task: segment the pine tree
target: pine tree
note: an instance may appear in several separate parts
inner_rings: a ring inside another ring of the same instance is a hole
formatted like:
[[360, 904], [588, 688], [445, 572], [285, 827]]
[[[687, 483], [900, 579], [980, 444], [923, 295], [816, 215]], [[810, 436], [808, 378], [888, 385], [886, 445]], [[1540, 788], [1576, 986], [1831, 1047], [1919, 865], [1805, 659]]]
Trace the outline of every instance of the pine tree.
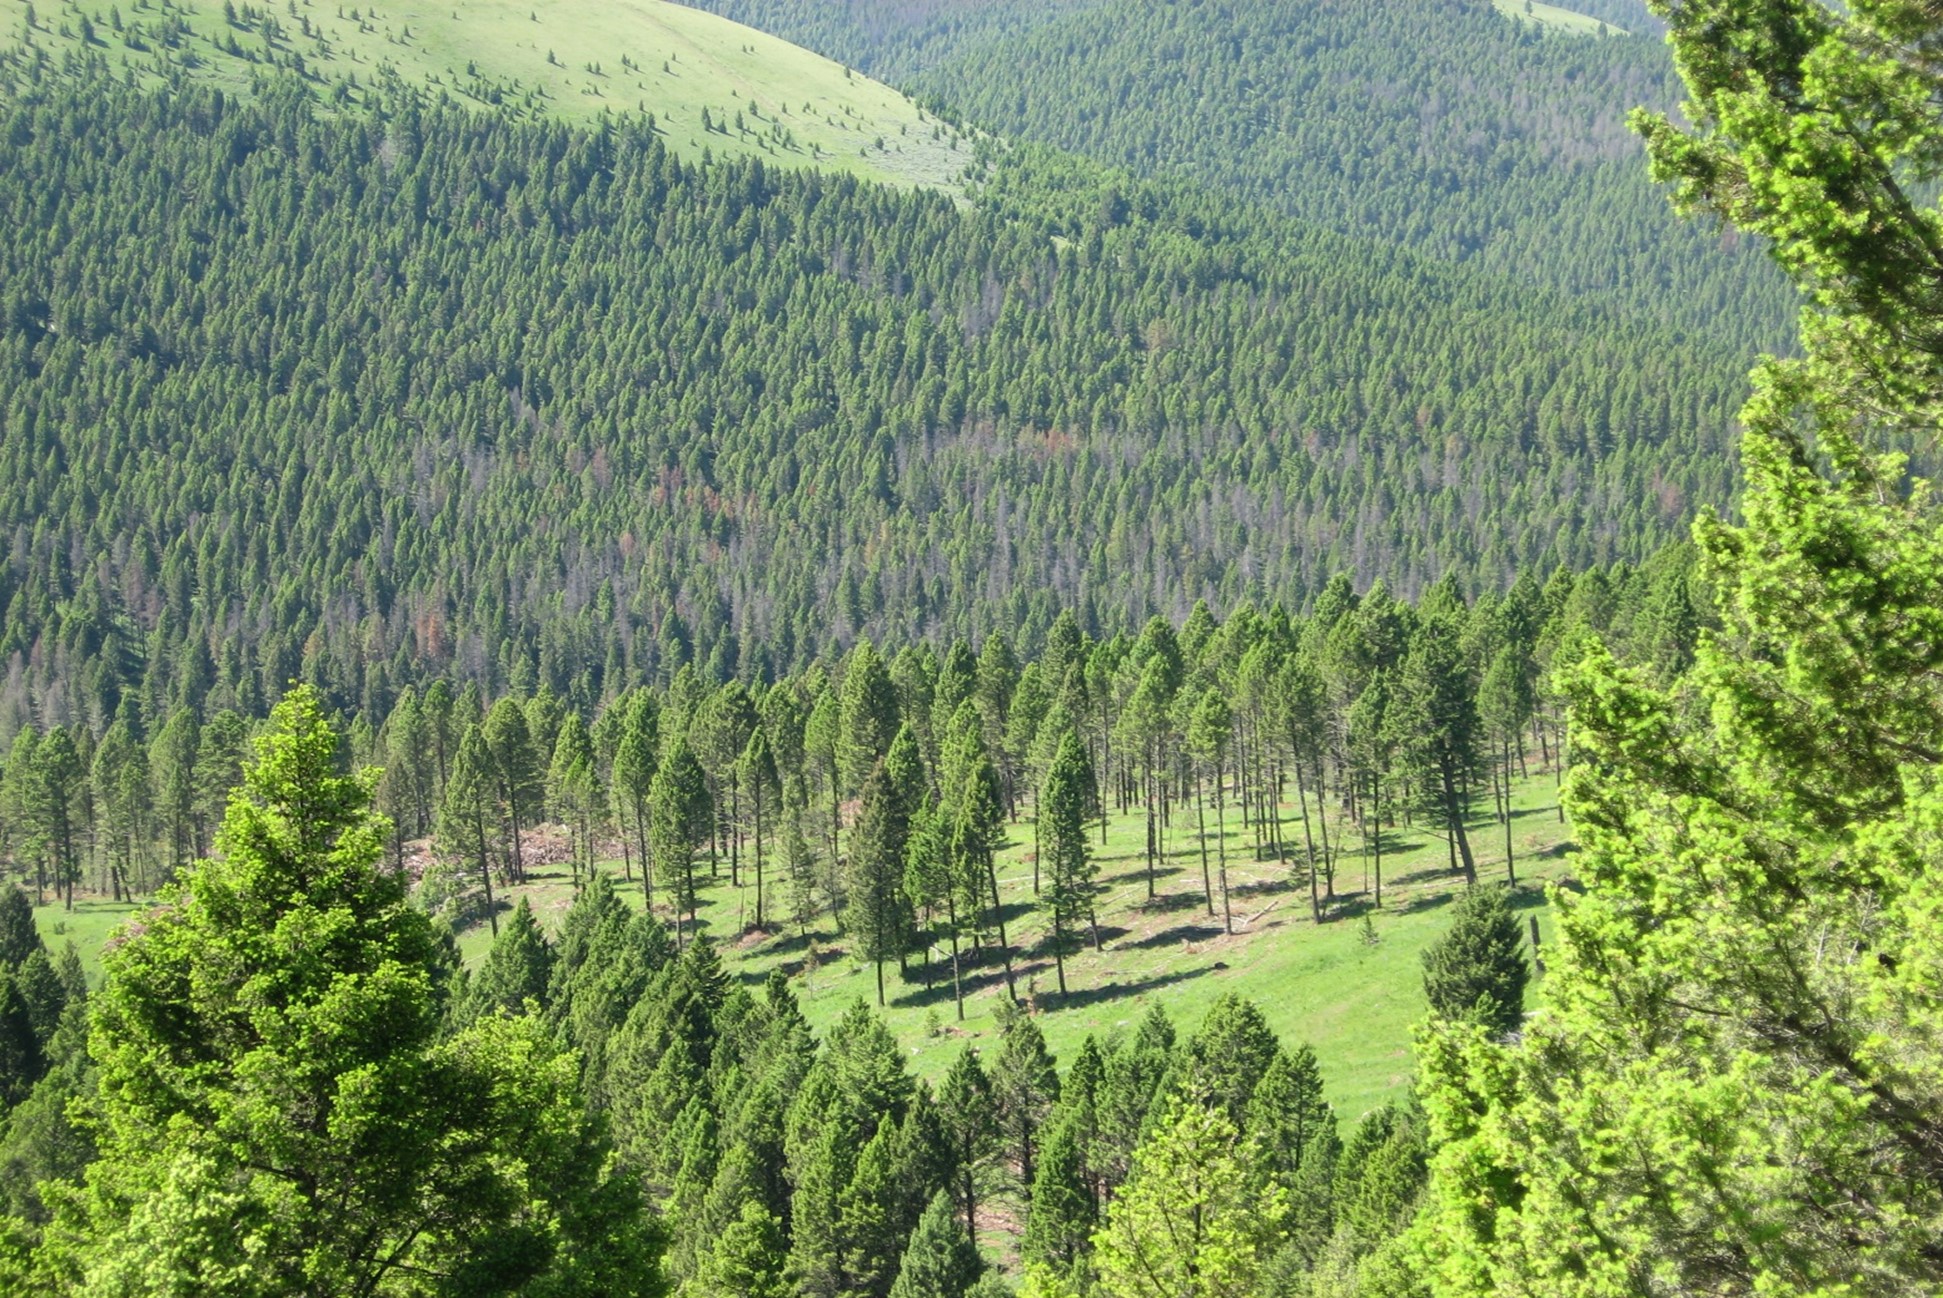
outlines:
[[[278, 705], [240, 796], [231, 800], [215, 856], [187, 870], [144, 926], [111, 952], [94, 1013], [91, 1052], [101, 1068], [100, 1151], [84, 1185], [64, 1194], [27, 1289], [70, 1276], [83, 1288], [129, 1291], [204, 1285], [214, 1273], [249, 1274], [252, 1285], [291, 1289], [380, 1290], [430, 1269], [480, 1293], [596, 1283], [611, 1293], [661, 1293], [654, 1239], [630, 1184], [606, 1171], [606, 1147], [580, 1106], [574, 1063], [531, 1021], [493, 1018], [449, 1041], [439, 1039], [442, 947], [428, 919], [408, 905], [402, 881], [378, 867], [389, 828], [369, 811], [371, 775], [339, 775], [340, 740], [325, 723], [318, 695], [302, 686]], [[251, 988], [248, 1007], [198, 991], [226, 980]]]
[[749, 798], [752, 817], [755, 888], [754, 927], [759, 930], [766, 928], [765, 891], [765, 828], [771, 824], [781, 796], [781, 782], [766, 732], [762, 727], [755, 727], [739, 761], [739, 784]]
[[32, 954], [46, 950], [34, 920], [31, 902], [23, 889], [12, 885], [0, 886], [0, 965], [9, 971], [17, 970]]
[[486, 717], [482, 733], [492, 761], [492, 774], [497, 786], [495, 800], [502, 817], [502, 838], [514, 883], [525, 883], [523, 832], [537, 822], [543, 785], [541, 769], [525, 711], [512, 698], [501, 698]]
[[859, 641], [846, 660], [840, 699], [836, 754], [844, 788], [859, 790], [874, 767], [887, 753], [898, 729], [896, 690], [882, 659], [868, 639]]
[[1067, 993], [1064, 962], [1070, 932], [1083, 918], [1091, 924], [1096, 948], [1100, 944], [1094, 906], [1096, 866], [1091, 857], [1086, 829], [1087, 814], [1093, 787], [1091, 764], [1076, 734], [1064, 735], [1039, 800], [1039, 815], [1045, 823], [1039, 838], [1048, 861], [1050, 885], [1045, 899], [1052, 925], [1051, 937], [1061, 995]]
[[196, 815], [195, 765], [202, 731], [193, 708], [185, 707], [177, 709], [151, 740], [149, 759], [156, 786], [156, 812], [163, 827], [168, 849], [168, 872], [179, 870], [202, 853], [204, 847]]
[[653, 808], [649, 847], [655, 870], [661, 874], [671, 895], [676, 918], [677, 947], [683, 943], [681, 916], [685, 911], [691, 925], [696, 921], [697, 892], [694, 855], [712, 833], [713, 811], [705, 775], [684, 735], [677, 740], [655, 774], [650, 795]]
[[953, 1188], [958, 1209], [963, 1216], [966, 1240], [975, 1250], [977, 1242], [977, 1211], [980, 1178], [998, 1147], [996, 1112], [990, 1082], [974, 1050], [967, 1045], [954, 1060], [939, 1090], [938, 1104], [956, 1168]]
[[957, 1224], [950, 1195], [942, 1191], [933, 1196], [904, 1250], [895, 1281], [889, 1290], [890, 1298], [963, 1298], [984, 1271], [982, 1258]]
[[1007, 1008], [1003, 1016], [1000, 1048], [990, 1073], [995, 1114], [1004, 1158], [1014, 1167], [1019, 1187], [1028, 1199], [1034, 1178], [1041, 1129], [1059, 1094], [1059, 1080], [1055, 1063], [1046, 1047], [1043, 1035], [1033, 1017], [1020, 1010]]
[[1472, 779], [1480, 768], [1478, 747], [1482, 730], [1477, 717], [1475, 689], [1460, 654], [1454, 628], [1446, 621], [1426, 622], [1412, 639], [1399, 673], [1394, 706], [1398, 712], [1398, 732], [1407, 737], [1403, 753], [1426, 806], [1438, 820], [1452, 844], [1467, 883], [1476, 884], [1476, 864], [1465, 827]]
[[592, 873], [594, 856], [593, 839], [594, 826], [601, 817], [602, 798], [592, 737], [577, 713], [568, 712], [557, 729], [547, 782], [548, 792], [555, 814], [568, 824], [574, 884], [577, 889], [582, 872]]
[[81, 871], [80, 847], [83, 830], [83, 787], [86, 771], [69, 728], [57, 725], [43, 736], [34, 750], [34, 769], [31, 775], [30, 825], [44, 847], [43, 854], [49, 866], [50, 881], [70, 911], [73, 906], [73, 890]]
[[[1228, 754], [1234, 723], [1232, 711], [1219, 686], [1209, 685], [1196, 703], [1187, 730], [1188, 748], [1205, 768], [1210, 769], [1214, 779], [1214, 798], [1216, 809], [1216, 836], [1224, 932], [1233, 933], [1233, 922], [1227, 882], [1224, 793]], [[1203, 830], [1202, 851], [1205, 890], [1207, 888], [1205, 834]], [[1212, 894], [1207, 897], [1209, 912], [1213, 913]], [[1196, 787], [1198, 804], [1200, 783], [1197, 777]]]
[[493, 825], [498, 821], [497, 792], [500, 786], [494, 771], [494, 763], [480, 726], [469, 723], [458, 745], [439, 810], [435, 836], [440, 852], [473, 865], [484, 889], [487, 911], [494, 938], [499, 936], [497, 908], [493, 898], [490, 853], [493, 840]]
[[621, 821], [632, 824], [634, 843], [641, 870], [645, 903], [651, 911], [653, 901], [649, 848], [650, 793], [656, 769], [659, 740], [659, 708], [653, 693], [645, 688], [634, 692], [628, 699], [612, 767], [615, 798]]
[[555, 953], [541, 931], [527, 899], [522, 896], [504, 932], [498, 934], [468, 984], [464, 1001], [457, 1007], [456, 1022], [461, 1028], [483, 1015], [494, 1013], [521, 1014], [529, 1001], [542, 1013], [547, 1007]]
[[1505, 888], [1482, 885], [1465, 891], [1454, 907], [1450, 927], [1424, 954], [1424, 991], [1433, 1013], [1445, 1019], [1474, 1021], [1497, 1036], [1516, 1031], [1523, 1021], [1524, 992], [1531, 972], [1523, 950], [1518, 920], [1510, 907]]
[[879, 761], [866, 778], [852, 844], [847, 926], [857, 939], [859, 955], [875, 964], [878, 1005], [885, 1004], [883, 962], [903, 955], [912, 925], [904, 880], [909, 824], [902, 793], [884, 762]]
[[1067, 1110], [1053, 1120], [1043, 1140], [1030, 1196], [1030, 1207], [1021, 1250], [1026, 1261], [1051, 1267], [1061, 1274], [1070, 1274], [1086, 1254], [1098, 1225], [1098, 1203], [1090, 1185], [1085, 1161], [1084, 1134], [1077, 1114]]
[[1222, 1112], [1175, 1101], [1134, 1156], [1131, 1175], [1110, 1208], [1096, 1241], [1095, 1260], [1103, 1291], [1128, 1298], [1241, 1298], [1255, 1292], [1278, 1240], [1287, 1206], [1281, 1187], [1262, 1185], [1243, 1140]]

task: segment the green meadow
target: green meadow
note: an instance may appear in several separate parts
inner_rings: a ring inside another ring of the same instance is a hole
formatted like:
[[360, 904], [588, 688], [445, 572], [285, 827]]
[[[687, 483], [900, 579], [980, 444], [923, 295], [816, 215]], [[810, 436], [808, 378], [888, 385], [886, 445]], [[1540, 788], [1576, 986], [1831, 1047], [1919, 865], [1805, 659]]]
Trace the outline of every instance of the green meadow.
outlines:
[[[1312, 920], [1305, 872], [1277, 860], [1259, 859], [1231, 807], [1225, 823], [1232, 935], [1220, 919], [1220, 845], [1212, 806], [1205, 836], [1217, 914], [1210, 916], [1202, 889], [1201, 838], [1190, 806], [1174, 810], [1153, 902], [1147, 900], [1141, 816], [1109, 816], [1105, 845], [1099, 847], [1101, 952], [1089, 946], [1066, 959], [1068, 993], [1060, 997], [1042, 915], [1034, 905], [1030, 820], [1021, 818], [1000, 861], [1000, 887], [1014, 959], [1014, 986], [1036, 1011], [1050, 1046], [1064, 1061], [1088, 1033], [1105, 1035], [1129, 1026], [1153, 1003], [1162, 1004], [1184, 1030], [1192, 1030], [1213, 1000], [1230, 991], [1256, 1000], [1285, 1040], [1310, 1042], [1318, 1054], [1331, 1102], [1349, 1119], [1404, 1093], [1412, 1078], [1411, 1031], [1425, 1011], [1420, 985], [1420, 954], [1441, 932], [1462, 879], [1449, 869], [1446, 842], [1418, 827], [1392, 827], [1384, 841], [1382, 906], [1374, 905], [1373, 857], [1351, 826], [1330, 827], [1337, 849], [1336, 898], [1320, 927]], [[812, 1024], [821, 1030], [859, 998], [875, 1004], [874, 968], [854, 959], [827, 909], [806, 930], [779, 922], [788, 897], [773, 859], [764, 870], [774, 908], [767, 931], [754, 931], [754, 871], [750, 843], [743, 842], [739, 887], [725, 858], [701, 894], [698, 918], [732, 972], [754, 988], [777, 969], [789, 977]], [[1005, 975], [994, 951], [961, 953], [966, 1017], [956, 1018], [948, 950], [940, 945], [928, 965], [914, 954], [903, 975], [887, 967], [885, 1019], [907, 1047], [914, 1072], [936, 1079], [964, 1043], [993, 1046]], [[1522, 782], [1514, 798], [1513, 845], [1517, 907], [1538, 919], [1543, 942], [1550, 939], [1551, 911], [1543, 885], [1569, 879], [1568, 846], [1550, 776]], [[71, 914], [52, 904], [36, 911], [50, 945], [73, 939], [91, 975], [98, 977], [100, 951], [112, 930], [135, 907], [83, 899]], [[507, 908], [524, 896], [550, 930], [574, 896], [570, 868], [556, 861], [533, 868], [527, 885], [502, 892]], [[1483, 880], [1505, 878], [1503, 830], [1488, 818], [1470, 830]], [[470, 965], [481, 957], [492, 939], [483, 921], [459, 932], [460, 951]], [[619, 858], [604, 863], [631, 902], [642, 901], [638, 873], [623, 881]], [[1301, 861], [1300, 819], [1287, 807], [1285, 828]]]

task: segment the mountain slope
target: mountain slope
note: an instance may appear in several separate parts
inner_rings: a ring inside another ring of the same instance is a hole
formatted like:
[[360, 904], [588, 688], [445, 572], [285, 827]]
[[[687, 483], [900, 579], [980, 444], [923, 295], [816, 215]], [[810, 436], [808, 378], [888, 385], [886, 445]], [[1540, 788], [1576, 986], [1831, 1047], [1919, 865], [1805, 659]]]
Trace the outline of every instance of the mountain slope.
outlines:
[[0, 248], [0, 537], [0, 646], [9, 706], [85, 717], [151, 672], [222, 673], [268, 698], [300, 671], [349, 701], [430, 670], [583, 691], [607, 671], [655, 670], [693, 654], [719, 669], [800, 663], [861, 633], [897, 641], [1005, 627], [1029, 642], [1066, 606], [1101, 628], [1253, 597], [1300, 604], [1337, 570], [1412, 591], [1445, 570], [1497, 587], [1514, 570], [1645, 555], [1732, 484], [1725, 445], [1743, 363], [1732, 353], [1616, 322], [1596, 310], [1384, 248], [1021, 149], [1006, 155], [971, 205], [752, 162], [683, 165], [637, 125], [596, 133], [398, 102], [330, 118], [275, 88], [243, 102], [48, 77], [5, 96], [0, 218], [17, 235]]
[[1685, 331], [1705, 331], [1752, 354], [1788, 346], [1796, 299], [1753, 245], [1680, 222], [1651, 184], [1625, 115], [1635, 105], [1669, 106], [1679, 98], [1669, 56], [1635, 4], [1593, 3], [1578, 11], [1647, 34], [1601, 38], [1549, 34], [1546, 26], [1498, 12], [1489, 0], [1332, 0], [1207, 0], [1203, 3], [1097, 0], [1083, 5], [989, 6], [958, 0], [847, 0], [812, 7], [798, 0], [697, 0], [707, 7], [851, 59], [866, 46], [865, 66], [1010, 139], [1045, 142], [1144, 175], [1165, 175], [1212, 187], [1342, 231], [1376, 238], [1581, 297], [1590, 296]]
[[283, 7], [236, 6], [223, 0], [179, 0], [160, 9], [85, 0], [0, 33], [0, 51], [59, 59], [89, 51], [109, 65], [160, 77], [183, 76], [234, 91], [247, 90], [253, 78], [274, 68], [299, 73], [333, 103], [354, 102], [392, 78], [473, 104], [587, 125], [606, 115], [652, 115], [674, 151], [758, 157], [777, 165], [822, 167], [898, 184], [954, 185], [971, 159], [971, 144], [898, 92], [774, 36], [695, 9], [656, 0], [475, 0], [460, 6], [428, 0], [401, 0], [378, 7], [304, 1]]

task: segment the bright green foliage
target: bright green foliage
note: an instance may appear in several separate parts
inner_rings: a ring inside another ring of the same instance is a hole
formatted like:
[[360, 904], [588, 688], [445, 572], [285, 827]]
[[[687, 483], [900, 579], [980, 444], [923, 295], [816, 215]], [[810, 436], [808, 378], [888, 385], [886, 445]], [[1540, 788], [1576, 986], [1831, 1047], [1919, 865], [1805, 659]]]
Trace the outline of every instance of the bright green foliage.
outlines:
[[1475, 1022], [1497, 1037], [1517, 1030], [1523, 1021], [1524, 994], [1531, 970], [1525, 955], [1518, 917], [1512, 912], [1505, 888], [1482, 884], [1465, 890], [1454, 907], [1449, 929], [1423, 954], [1425, 995], [1434, 1014], [1446, 1020]]
[[446, 959], [429, 920], [406, 904], [400, 881], [377, 868], [388, 826], [368, 809], [374, 773], [339, 774], [338, 743], [313, 692], [300, 688], [279, 704], [218, 837], [218, 855], [191, 868], [108, 958], [89, 1048], [101, 1071], [100, 1158], [59, 1208], [35, 1263], [35, 1284], [45, 1292], [183, 1292], [190, 1283], [233, 1294], [485, 1292], [660, 1292], [655, 1241], [628, 1183], [608, 1176], [603, 1145], [580, 1108], [575, 1064], [530, 1020], [491, 1018], [447, 1043], [437, 1039]]
[[1118, 1298], [1251, 1298], [1276, 1245], [1286, 1210], [1285, 1191], [1262, 1183], [1248, 1144], [1219, 1110], [1175, 1101], [1136, 1153], [1130, 1177], [1108, 1210], [1105, 1224], [1095, 1239], [1095, 1262], [1103, 1291]]
[[1937, 358], [1939, 214], [1913, 197], [1931, 185], [1943, 140], [1932, 59], [1935, 15], [1900, 0], [1837, 9], [1801, 0], [1712, 0], [1668, 9], [1676, 58], [1691, 90], [1690, 134], [1663, 120], [1643, 120], [1658, 175], [1677, 183], [1677, 198], [1761, 235], [1813, 297], [1803, 317], [1803, 357], [1764, 365], [1744, 415], [1742, 524], [1699, 527], [1703, 577], [1718, 593], [1721, 623], [1670, 690], [1595, 648], [1565, 678], [1578, 763], [1566, 797], [1582, 847], [1583, 897], [1565, 898], [1543, 1011], [1514, 1048], [1459, 1027], [1425, 1039], [1426, 1102], [1436, 1138], [1433, 1209], [1421, 1231], [1431, 1273], [1443, 1292], [1901, 1294], [1936, 1289], [1943, 1178], [1943, 1010], [1939, 1010], [1938, 734], [1943, 721], [1935, 680], [1943, 634], [1943, 551], [1930, 490], [1868, 444], [1933, 429], [1943, 378]]

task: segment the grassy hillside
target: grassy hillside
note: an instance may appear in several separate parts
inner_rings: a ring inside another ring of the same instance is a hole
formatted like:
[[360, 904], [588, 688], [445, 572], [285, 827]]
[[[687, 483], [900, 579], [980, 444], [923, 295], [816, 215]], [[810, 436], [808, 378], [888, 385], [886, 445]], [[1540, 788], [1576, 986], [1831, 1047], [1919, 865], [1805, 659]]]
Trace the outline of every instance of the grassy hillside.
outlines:
[[1497, 11], [1522, 21], [1528, 21], [1538, 26], [1576, 35], [1631, 35], [1628, 31], [1576, 10], [1540, 3], [1535, 0], [1492, 0]]
[[[1087, 1033], [1108, 1033], [1132, 1023], [1156, 1000], [1188, 1029], [1222, 993], [1233, 991], [1256, 1000], [1285, 1039], [1312, 1043], [1318, 1054], [1330, 1099], [1349, 1120], [1403, 1092], [1411, 1080], [1410, 1031], [1423, 1014], [1419, 955], [1443, 930], [1448, 905], [1462, 881], [1448, 870], [1443, 840], [1419, 830], [1392, 830], [1385, 845], [1382, 908], [1372, 907], [1360, 839], [1348, 839], [1337, 876], [1338, 901], [1320, 928], [1311, 921], [1307, 893], [1277, 861], [1255, 861], [1232, 809], [1227, 824], [1233, 935], [1207, 913], [1201, 892], [1200, 844], [1189, 807], [1175, 817], [1156, 902], [1146, 903], [1140, 818], [1115, 818], [1101, 855], [1103, 949], [1067, 958], [1068, 996], [1058, 996], [1052, 957], [1040, 947], [1045, 923], [1032, 903], [1031, 823], [1021, 820], [1001, 861], [1000, 883], [1011, 941], [1024, 951], [1014, 965], [1017, 988], [1037, 1006], [1050, 1047], [1064, 1062]], [[792, 927], [736, 936], [753, 916], [753, 882], [745, 844], [742, 888], [731, 886], [726, 860], [719, 881], [704, 889], [699, 913], [731, 970], [753, 986], [779, 968], [789, 976], [814, 1027], [824, 1030], [857, 998], [875, 1001], [873, 968], [851, 958], [827, 911], [804, 932]], [[903, 981], [888, 970], [886, 1020], [909, 1049], [913, 1071], [936, 1080], [965, 1041], [993, 1044], [1004, 976], [996, 959], [965, 956], [966, 1019], [955, 1020], [947, 950], [937, 950], [928, 987], [918, 958]], [[1548, 941], [1551, 916], [1540, 882], [1569, 876], [1552, 781], [1547, 776], [1521, 788], [1513, 821], [1519, 908], [1536, 916]], [[49, 944], [74, 939], [92, 976], [98, 973], [100, 947], [132, 906], [83, 901], [71, 915], [52, 905], [36, 911]], [[529, 884], [505, 896], [508, 907], [524, 895], [551, 929], [573, 898], [565, 864], [536, 868]], [[1472, 829], [1484, 878], [1503, 878], [1502, 830], [1485, 821]], [[491, 941], [483, 921], [460, 933], [461, 951], [474, 964]], [[1207, 842], [1219, 906], [1218, 853], [1213, 812], [1209, 807]], [[774, 903], [786, 907], [786, 885], [775, 888]], [[621, 894], [639, 903], [638, 879]]]
[[817, 54], [712, 14], [658, 0], [471, 0], [461, 5], [402, 0], [379, 7], [309, 0], [259, 6], [212, 0], [138, 0], [126, 5], [99, 0], [33, 7], [10, 1], [0, 49], [35, 49], [57, 59], [85, 48], [112, 63], [157, 76], [177, 71], [239, 91], [271, 66], [297, 70], [326, 97], [341, 103], [391, 75], [477, 105], [493, 104], [586, 125], [606, 114], [652, 114], [669, 144], [680, 152], [759, 156], [781, 165], [826, 167], [893, 183], [947, 186], [958, 180], [971, 156], [971, 144], [900, 93]]

